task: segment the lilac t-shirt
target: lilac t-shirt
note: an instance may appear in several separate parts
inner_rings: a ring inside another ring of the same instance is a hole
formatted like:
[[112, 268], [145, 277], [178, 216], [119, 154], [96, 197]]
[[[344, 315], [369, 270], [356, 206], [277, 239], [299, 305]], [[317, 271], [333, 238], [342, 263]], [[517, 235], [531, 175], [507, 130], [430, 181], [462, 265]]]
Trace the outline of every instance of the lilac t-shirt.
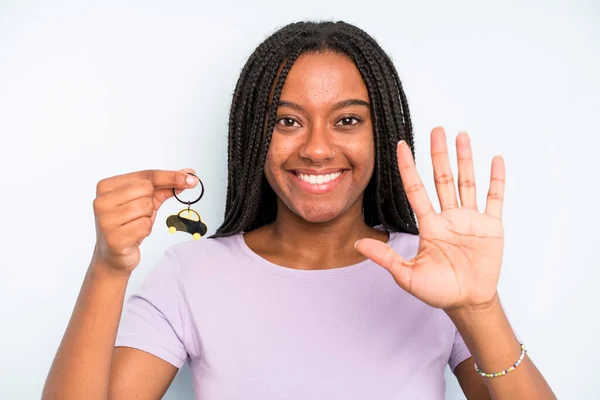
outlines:
[[[401, 289], [386, 270], [369, 260], [346, 267], [323, 270], [298, 270], [272, 264], [252, 251], [241, 234], [231, 237], [187, 242], [170, 247], [145, 281], [139, 293], [129, 298], [116, 345], [136, 348], [152, 354], [179, 368], [187, 361], [191, 369], [196, 400], [282, 399], [291, 400], [321, 399], [336, 400], [391, 399], [443, 399], [445, 392], [444, 370], [447, 364], [452, 370], [471, 355], [454, 325], [442, 310], [430, 307]], [[412, 259], [418, 248], [418, 236], [392, 232], [388, 243], [403, 257]]]

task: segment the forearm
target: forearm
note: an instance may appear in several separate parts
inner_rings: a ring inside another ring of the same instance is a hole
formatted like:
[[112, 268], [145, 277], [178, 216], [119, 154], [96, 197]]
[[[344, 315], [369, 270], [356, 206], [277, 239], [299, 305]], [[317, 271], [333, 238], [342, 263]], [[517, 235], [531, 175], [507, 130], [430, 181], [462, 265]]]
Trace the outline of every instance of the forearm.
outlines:
[[90, 265], [69, 323], [47, 378], [42, 397], [43, 400], [64, 399], [107, 399], [112, 356], [118, 327], [122, 310], [128, 278], [126, 274], [111, 273], [108, 268], [94, 261]]
[[[484, 308], [474, 309], [460, 309], [447, 312], [463, 338], [473, 357], [480, 369], [487, 373], [496, 373], [508, 369], [517, 361], [521, 353], [520, 344], [503, 310], [497, 296], [492, 303]], [[524, 359], [516, 369], [502, 376], [491, 378], [484, 378], [493, 400], [545, 399], [556, 399], [551, 389], [530, 358], [526, 354]]]

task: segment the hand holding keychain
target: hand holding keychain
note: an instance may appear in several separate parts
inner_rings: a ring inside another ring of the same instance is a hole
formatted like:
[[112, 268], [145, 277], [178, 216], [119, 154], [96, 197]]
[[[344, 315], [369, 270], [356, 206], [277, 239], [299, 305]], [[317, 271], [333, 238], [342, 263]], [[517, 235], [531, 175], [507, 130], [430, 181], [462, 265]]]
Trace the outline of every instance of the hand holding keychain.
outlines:
[[201, 194], [196, 200], [184, 202], [177, 195], [174, 187], [173, 192], [174, 196], [179, 202], [187, 205], [187, 208], [181, 210], [178, 214], [170, 215], [166, 221], [170, 233], [174, 233], [177, 231], [186, 232], [192, 235], [195, 240], [198, 240], [207, 233], [207, 226], [202, 221], [198, 212], [190, 208], [191, 205], [196, 203], [204, 196], [204, 186], [202, 181], [194, 174], [189, 172], [187, 173], [197, 178], [201, 186]]

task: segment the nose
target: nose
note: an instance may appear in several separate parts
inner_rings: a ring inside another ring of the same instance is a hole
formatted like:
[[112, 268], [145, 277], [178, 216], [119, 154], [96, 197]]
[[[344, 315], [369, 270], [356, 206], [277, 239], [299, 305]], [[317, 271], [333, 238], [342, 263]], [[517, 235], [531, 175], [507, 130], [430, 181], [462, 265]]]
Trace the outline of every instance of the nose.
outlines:
[[306, 133], [306, 140], [301, 147], [299, 152], [299, 156], [304, 159], [310, 160], [314, 164], [322, 164], [333, 159], [335, 156], [335, 152], [329, 136], [329, 133], [325, 123], [314, 123]]

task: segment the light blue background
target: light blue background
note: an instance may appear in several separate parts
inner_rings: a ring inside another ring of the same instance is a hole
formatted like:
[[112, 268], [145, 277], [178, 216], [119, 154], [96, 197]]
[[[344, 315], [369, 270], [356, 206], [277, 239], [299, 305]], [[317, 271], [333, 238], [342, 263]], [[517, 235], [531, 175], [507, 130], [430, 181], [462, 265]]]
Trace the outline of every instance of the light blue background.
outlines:
[[[507, 241], [500, 290], [509, 317], [531, 356], [561, 399], [600, 399], [599, 374], [598, 271], [599, 267], [598, 164], [600, 149], [600, 6], [598, 1], [524, 1], [520, 2], [410, 1], [236, 1], [14, 1], [0, 0], [0, 222], [2, 259], [0, 281], [0, 399], [39, 399], [46, 374], [69, 318], [95, 242], [92, 206], [96, 182], [102, 178], [144, 168], [195, 168], [203, 178], [208, 192], [198, 208], [213, 233], [223, 217], [226, 182], [226, 129], [231, 96], [241, 67], [255, 46], [278, 27], [297, 19], [344, 19], [369, 31], [392, 56], [403, 80], [411, 108], [415, 129], [418, 167], [430, 193], [435, 194], [428, 152], [430, 128], [443, 124], [451, 138], [463, 128], [472, 134], [480, 198], [484, 198], [492, 155], [504, 154], [508, 172], [505, 213]], [[143, 259], [129, 286], [132, 293], [168, 246], [188, 238], [168, 234], [161, 220], [180, 209], [177, 202], [166, 202], [153, 233], [143, 244]], [[182, 370], [165, 399], [193, 398], [188, 370]], [[454, 378], [448, 373], [448, 399], [464, 398]]]

